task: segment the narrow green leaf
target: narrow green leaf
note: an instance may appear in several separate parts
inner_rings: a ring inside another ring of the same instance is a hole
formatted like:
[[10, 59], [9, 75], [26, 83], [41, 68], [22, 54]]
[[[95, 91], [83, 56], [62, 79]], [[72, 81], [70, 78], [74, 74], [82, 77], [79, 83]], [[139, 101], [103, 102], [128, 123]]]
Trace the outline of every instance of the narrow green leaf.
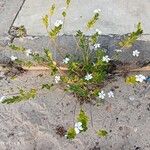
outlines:
[[36, 94], [36, 89], [32, 89], [29, 91], [27, 91], [27, 92], [21, 89], [20, 90], [20, 94], [16, 96], [10, 97], [12, 98], [7, 98], [3, 101], [1, 102], [4, 103], [8, 104], [17, 103], [23, 101], [30, 100], [28, 99], [34, 98], [35, 98], [35, 97], [37, 93]]
[[48, 15], [45, 15], [42, 19], [43, 23], [46, 28], [48, 28], [49, 22]]
[[50, 12], [50, 16], [54, 16], [53, 15], [55, 11], [55, 7], [56, 9], [55, 4], [53, 4], [50, 9], [49, 14]]
[[49, 90], [55, 85], [51, 84], [42, 84], [42, 89], [46, 89]]
[[20, 46], [16, 46], [15, 44], [12, 44], [8, 46], [13, 50], [23, 52], [26, 50], [24, 47]]

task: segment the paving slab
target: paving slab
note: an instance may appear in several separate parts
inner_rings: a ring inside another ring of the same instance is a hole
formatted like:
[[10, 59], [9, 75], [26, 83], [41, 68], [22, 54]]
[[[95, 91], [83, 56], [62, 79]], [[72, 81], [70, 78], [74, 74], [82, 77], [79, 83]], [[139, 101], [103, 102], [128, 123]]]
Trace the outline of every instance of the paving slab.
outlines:
[[[133, 31], [136, 25], [139, 21], [141, 21], [143, 26], [144, 32], [146, 34], [150, 34], [150, 27], [149, 29], [150, 24], [149, 19], [150, 21], [150, 4], [149, 0], [132, 0], [128, 1], [124, 0], [75, 0], [77, 1], [72, 0], [68, 11], [68, 15], [65, 22], [65, 27], [63, 32], [62, 33], [70, 34], [74, 34], [77, 29], [85, 30], [85, 24], [91, 17], [95, 9], [100, 8], [102, 11], [101, 17], [100, 21], [96, 24], [96, 27], [100, 29], [103, 33], [104, 34], [125, 34]], [[48, 11], [51, 5], [52, 5], [54, 1], [52, 0], [26, 0], [26, 1], [16, 20], [15, 21], [14, 25], [16, 26], [25, 25], [29, 35], [47, 35], [46, 31], [42, 25], [41, 19]], [[61, 14], [65, 6], [65, 1], [56, 1], [56, 6], [57, 10], [56, 13], [52, 19], [52, 24], [58, 19], [62, 19], [62, 18]], [[88, 31], [87, 34], [91, 34], [93, 31], [92, 29], [89, 33]]]
[[[39, 71], [41, 72], [27, 72], [18, 77], [14, 80], [8, 77], [0, 80], [0, 87], [1, 95], [9, 96], [16, 95], [20, 88], [27, 90], [34, 88], [38, 88], [38, 93], [35, 99], [11, 105], [0, 105], [1, 114], [0, 115], [0, 148], [3, 150], [9, 149], [10, 150], [82, 150], [121, 150], [137, 150], [138, 148], [142, 150], [150, 150], [149, 134], [150, 130], [149, 126], [150, 122], [150, 98], [141, 93], [150, 85], [145, 83], [134, 85], [136, 86], [127, 85], [122, 77], [116, 77], [116, 81], [109, 84], [103, 90], [107, 93], [112, 87], [114, 90], [115, 98], [110, 98], [106, 97], [105, 101], [98, 106], [89, 104], [83, 104], [82, 107], [86, 112], [90, 118], [88, 129], [85, 133], [80, 134], [72, 141], [68, 140], [64, 137], [60, 137], [56, 132], [56, 127], [59, 125], [67, 129], [71, 126], [73, 126], [76, 121], [76, 115], [78, 114], [81, 107], [73, 96], [64, 92], [62, 88], [56, 85], [58, 88], [52, 88], [51, 91], [47, 90], [40, 90], [42, 83], [54, 82], [53, 79], [48, 72]], [[105, 138], [100, 138], [96, 135], [96, 131], [100, 129], [104, 129], [108, 131], [108, 136]]]

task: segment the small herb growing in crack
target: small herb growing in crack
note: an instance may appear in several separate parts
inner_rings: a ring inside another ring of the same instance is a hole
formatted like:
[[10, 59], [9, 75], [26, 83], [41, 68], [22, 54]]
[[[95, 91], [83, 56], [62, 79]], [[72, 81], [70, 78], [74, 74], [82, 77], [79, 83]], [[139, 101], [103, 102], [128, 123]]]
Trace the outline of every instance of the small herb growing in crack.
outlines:
[[141, 35], [143, 32], [140, 21], [137, 26], [137, 27], [136, 31], [131, 33], [124, 38], [119, 44], [119, 46], [123, 47], [127, 47], [127, 48], [132, 46], [135, 42]]
[[[55, 22], [53, 27], [51, 23], [51, 18], [54, 15], [56, 6], [55, 4], [52, 4], [48, 14], [47, 14], [41, 19], [51, 40], [55, 48], [62, 57], [62, 63], [59, 63], [54, 60], [50, 49], [44, 48], [44, 54], [41, 54], [33, 52], [29, 49], [26, 50], [24, 47], [19, 47], [15, 45], [9, 45], [13, 50], [18, 51], [24, 53], [32, 58], [32, 61], [27, 61], [21, 60], [14, 56], [13, 55], [12, 61], [18, 65], [31, 67], [37, 65], [37, 64], [46, 67], [51, 71], [51, 75], [54, 76], [55, 83], [60, 84], [64, 87], [65, 91], [73, 93], [81, 102], [94, 100], [97, 101], [97, 98], [103, 99], [105, 98], [105, 94], [102, 89], [101, 89], [106, 81], [109, 80], [111, 73], [116, 69], [113, 65], [113, 61], [108, 55], [106, 51], [102, 49], [100, 44], [98, 42], [99, 37], [100, 39], [101, 31], [97, 28], [94, 33], [88, 38], [83, 31], [79, 30], [75, 34], [74, 38], [76, 42], [78, 51], [82, 55], [77, 56], [71, 55], [64, 56], [62, 52], [62, 48], [56, 44], [56, 40], [59, 34], [64, 27], [65, 23], [65, 19], [67, 14], [67, 10], [72, 0], [66, 0], [65, 14], [63, 14], [64, 19], [63, 21], [59, 19]], [[119, 44], [122, 48], [122, 49], [127, 46], [131, 46], [143, 32], [141, 25], [141, 23], [138, 23], [136, 31], [131, 33], [131, 34], [122, 40]], [[86, 31], [87, 31], [94, 27], [99, 19], [101, 13], [101, 9], [96, 9], [91, 19], [88, 20], [86, 26]], [[144, 81], [146, 79], [140, 75], [130, 76], [126, 78], [126, 83], [135, 84], [135, 83]], [[50, 89], [52, 84], [43, 84], [42, 88]], [[135, 56], [139, 55], [138, 51], [133, 51]], [[63, 63], [63, 66], [60, 65]]]
[[89, 119], [85, 112], [81, 109], [79, 114], [77, 118], [77, 122], [75, 123], [75, 127], [74, 128], [72, 127], [68, 129], [66, 136], [68, 139], [73, 139], [77, 136], [76, 135], [82, 132], [85, 132], [88, 128], [88, 123]]
[[108, 133], [107, 131], [102, 129], [103, 130], [99, 130], [98, 129], [97, 134], [100, 138], [105, 137], [109, 134]]
[[[21, 46], [11, 45], [10, 44], [10, 48], [14, 50], [22, 53], [33, 60], [29, 61], [21, 60], [15, 56], [11, 56], [11, 62], [18, 65], [22, 66], [26, 66], [30, 67], [38, 65], [42, 68], [46, 66], [46, 69], [51, 71], [51, 74], [54, 78], [54, 83], [50, 83], [42, 84], [42, 87], [40, 88], [49, 90], [55, 85], [61, 84], [65, 91], [71, 92], [75, 96], [76, 96], [81, 103], [86, 102], [90, 102], [97, 101], [98, 98], [102, 100], [106, 98], [106, 95], [102, 88], [104, 87], [104, 83], [108, 81], [113, 76], [116, 69], [115, 61], [109, 57], [107, 51], [101, 48], [101, 44], [98, 42], [102, 32], [98, 29], [95, 30], [93, 34], [89, 37], [81, 30], [77, 30], [74, 38], [79, 55], [77, 56], [69, 54], [65, 55], [63, 53], [64, 48], [57, 45], [57, 39], [59, 35], [65, 26], [65, 21], [67, 14], [68, 7], [70, 6], [71, 0], [66, 0], [66, 4], [65, 10], [61, 11], [61, 16], [63, 20], [58, 19], [54, 24], [51, 23], [51, 19], [55, 12], [56, 6], [54, 3], [49, 10], [48, 14], [45, 14], [42, 19], [42, 22], [54, 47], [61, 57], [62, 62], [57, 62], [53, 57], [51, 50], [46, 48], [44, 50], [44, 54], [40, 54], [32, 51]], [[69, 139], [75, 139], [76, 135], [87, 130], [88, 126], [89, 118], [85, 112], [81, 109], [74, 127], [69, 128], [65, 136]], [[143, 32], [141, 25], [141, 23], [138, 23], [136, 31], [126, 36], [123, 40], [119, 42], [120, 49], [116, 50], [116, 61], [118, 57], [118, 53], [122, 53], [123, 49], [132, 46], [139, 37]], [[5, 96], [0, 99], [4, 103], [9, 104], [23, 101], [28, 100], [35, 97], [37, 93], [37, 89], [32, 89], [27, 92], [21, 89], [18, 95], [10, 98], [5, 98]], [[88, 20], [86, 24], [85, 31], [91, 30], [99, 20], [101, 13], [101, 9], [95, 9], [92, 17]], [[133, 84], [145, 81], [146, 77], [140, 74], [140, 75], [131, 76], [123, 75], [126, 76], [126, 83]], [[106, 137], [109, 133], [105, 130], [99, 130], [96, 134], [100, 137]], [[21, 37], [25, 35], [23, 26], [18, 29], [17, 37]], [[62, 136], [64, 135], [64, 129], [65, 128], [61, 127], [56, 128], [58, 134]], [[138, 57], [140, 53], [137, 49], [131, 53], [134, 57]], [[108, 95], [109, 99], [114, 97], [114, 93], [109, 90]]]

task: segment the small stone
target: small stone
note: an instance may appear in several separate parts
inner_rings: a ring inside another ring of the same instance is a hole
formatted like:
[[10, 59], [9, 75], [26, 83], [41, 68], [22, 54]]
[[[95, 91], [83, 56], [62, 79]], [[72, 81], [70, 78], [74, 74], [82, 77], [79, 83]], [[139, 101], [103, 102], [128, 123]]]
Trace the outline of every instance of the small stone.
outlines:
[[121, 132], [123, 129], [123, 127], [120, 126], [119, 129]]
[[134, 132], [137, 132], [138, 129], [136, 128], [134, 128]]
[[147, 106], [147, 110], [150, 111], [150, 102]]
[[141, 147], [136, 147], [135, 150], [142, 150]]
[[134, 101], [135, 99], [135, 97], [133, 96], [129, 96], [129, 100]]

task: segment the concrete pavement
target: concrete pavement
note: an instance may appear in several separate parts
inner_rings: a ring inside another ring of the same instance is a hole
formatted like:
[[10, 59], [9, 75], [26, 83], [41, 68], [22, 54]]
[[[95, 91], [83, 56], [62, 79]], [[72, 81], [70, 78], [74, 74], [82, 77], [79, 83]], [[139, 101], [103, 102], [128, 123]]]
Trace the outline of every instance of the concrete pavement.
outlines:
[[[133, 31], [136, 25], [139, 21], [142, 22], [143, 27], [145, 35], [146, 34], [150, 34], [150, 27], [149, 29], [150, 24], [149, 19], [150, 21], [150, 12], [149, 14], [150, 6], [150, 1], [148, 0], [129, 0], [131, 1], [123, 0], [72, 0], [70, 6], [68, 10], [68, 15], [66, 18], [64, 32], [63, 30], [62, 34], [68, 34], [70, 35], [75, 33], [75, 31], [79, 29], [84, 30], [85, 24], [91, 17], [93, 15], [93, 11], [96, 9], [101, 9], [102, 13], [101, 14], [100, 20], [96, 25], [96, 27], [100, 29], [104, 35], [111, 34], [125, 34]], [[43, 27], [41, 21], [42, 16], [46, 14], [53, 3], [55, 1], [51, 0], [26, 0], [24, 5], [17, 18], [15, 21], [14, 25], [17, 26], [21, 25], [25, 25], [29, 35], [47, 35], [46, 31]], [[62, 15], [61, 14], [65, 6], [65, 1], [56, 1], [56, 12], [54, 16], [52, 18], [52, 24], [58, 19], [62, 19]], [[86, 33], [89, 35], [94, 31], [92, 30]]]
[[[65, 93], [61, 87], [54, 88], [50, 91], [44, 90], [39, 90], [37, 97], [33, 100], [12, 105], [0, 105], [0, 150], [85, 150], [149, 150], [150, 148], [149, 134], [150, 114], [150, 98], [149, 83], [144, 83], [133, 86], [125, 84], [124, 79], [120, 77], [116, 77], [116, 81], [111, 83], [103, 89], [105, 92], [109, 92], [113, 87], [115, 95], [115, 98], [111, 99], [106, 97], [105, 102], [98, 106], [92, 106], [89, 104], [84, 104], [82, 108], [86, 111], [90, 118], [89, 129], [84, 134], [79, 134], [75, 140], [71, 141], [65, 139], [65, 137], [60, 137], [56, 132], [56, 127], [60, 125], [67, 129], [71, 126], [74, 126], [75, 118], [75, 114], [78, 114], [81, 107], [76, 101], [74, 97], [68, 93]], [[133, 50], [137, 49], [141, 52], [140, 57], [132, 62], [150, 60], [150, 33], [149, 24], [150, 26], [149, 0], [132, 0], [128, 1], [122, 0], [82, 0], [72, 1], [65, 32], [71, 36], [64, 35], [59, 37], [57, 42], [60, 46], [67, 47], [62, 53], [77, 53], [72, 35], [76, 28], [82, 28], [86, 20], [91, 16], [91, 12], [96, 8], [100, 8], [103, 12], [101, 21], [97, 23], [97, 28], [101, 29], [104, 35], [99, 40], [103, 48], [108, 50], [109, 55], [112, 55], [113, 51], [117, 48], [115, 43], [121, 38], [120, 34], [124, 34], [134, 30], [135, 24], [141, 20], [143, 24], [143, 29], [145, 34], [129, 51], [125, 52], [121, 59], [129, 61], [133, 61], [132, 52]], [[62, 61], [62, 59], [53, 48], [51, 43], [40, 21], [42, 16], [45, 14], [52, 2], [47, 0], [0, 0], [0, 28], [0, 63], [9, 62], [11, 54], [20, 58], [27, 59], [24, 55], [10, 50], [9, 46], [6, 46], [10, 36], [8, 32], [11, 26], [25, 25], [28, 34], [37, 36], [34, 38], [25, 37], [23, 40], [16, 38], [13, 40], [13, 44], [20, 45], [38, 52], [42, 53], [43, 48], [49, 48], [52, 50], [54, 57], [58, 60]], [[40, 88], [42, 83], [48, 83], [54, 80], [50, 75], [49, 72], [44, 72], [27, 72], [19, 76], [14, 80], [7, 76], [0, 78], [0, 96], [6, 95], [6, 97], [14, 95], [18, 92], [20, 88], [27, 90], [31, 88]], [[96, 131], [100, 129], [105, 129], [109, 132], [107, 138], [97, 138]], [[60, 12], [64, 6], [64, 2], [60, 1], [56, 4], [60, 7], [56, 10]], [[58, 16], [54, 16], [53, 22], [60, 17]], [[116, 35], [107, 35], [112, 33]], [[148, 76], [149, 72], [144, 74]], [[146, 90], [146, 93], [142, 93]]]

